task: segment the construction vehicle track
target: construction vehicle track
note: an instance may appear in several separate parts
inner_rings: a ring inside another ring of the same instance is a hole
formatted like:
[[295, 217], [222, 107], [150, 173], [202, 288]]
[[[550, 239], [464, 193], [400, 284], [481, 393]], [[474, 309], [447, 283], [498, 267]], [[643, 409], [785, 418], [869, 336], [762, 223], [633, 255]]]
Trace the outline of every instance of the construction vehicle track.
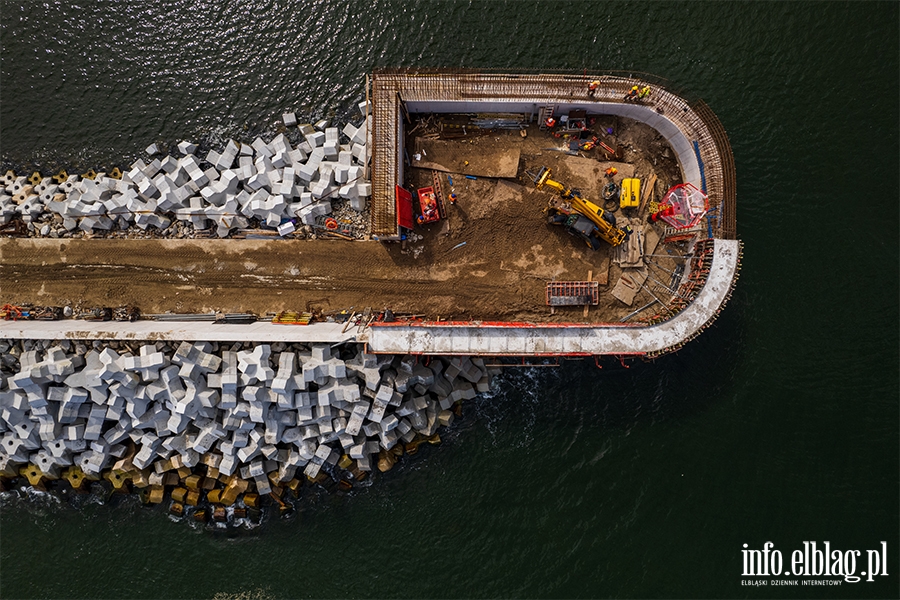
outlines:
[[251, 312], [263, 314], [280, 310], [390, 308], [396, 312], [426, 312], [431, 318], [477, 319], [544, 319], [548, 316], [542, 306], [544, 279], [529, 275], [529, 266], [515, 267], [511, 256], [499, 261], [460, 252], [424, 264], [400, 253], [399, 245], [387, 247], [375, 242], [291, 241], [185, 240], [177, 241], [0, 239], [0, 297], [6, 302], [80, 307], [135, 305], [144, 313], [173, 312]]

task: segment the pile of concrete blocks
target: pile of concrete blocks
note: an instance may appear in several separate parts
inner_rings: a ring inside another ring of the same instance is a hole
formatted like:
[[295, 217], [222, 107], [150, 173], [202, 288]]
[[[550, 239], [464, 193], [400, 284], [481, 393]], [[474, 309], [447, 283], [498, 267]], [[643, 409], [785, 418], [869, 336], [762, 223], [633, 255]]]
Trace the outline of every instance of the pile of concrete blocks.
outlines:
[[24, 464], [33, 464], [51, 479], [59, 476], [60, 470], [74, 465], [93, 476], [115, 464], [158, 474], [180, 467], [204, 465], [225, 476], [236, 475], [253, 482], [260, 494], [301, 474], [314, 478], [333, 469], [343, 454], [356, 461], [359, 470], [371, 471], [379, 453], [420, 436], [429, 436], [454, 421], [453, 404], [489, 390], [490, 377], [481, 358], [423, 359], [412, 356], [369, 355], [360, 344], [237, 344], [144, 342], [87, 345], [81, 344], [0, 340], [0, 352], [8, 355], [0, 375], [0, 473], [11, 474]]
[[[257, 219], [262, 227], [278, 230], [280, 235], [289, 235], [299, 223], [313, 225], [317, 217], [332, 213], [332, 201], [341, 199], [357, 211], [364, 211], [372, 186], [365, 176], [369, 155], [368, 132], [371, 120], [364, 101], [360, 105], [361, 121], [359, 126], [349, 123], [342, 128], [328, 126], [327, 121], [298, 125], [296, 115], [288, 113], [283, 116], [285, 127], [299, 131], [302, 140], [295, 149], [286, 135], [278, 134], [269, 143], [258, 137], [250, 143], [239, 143], [230, 139], [222, 150], [211, 149], [203, 158], [197, 155], [198, 146], [185, 140], [177, 144], [176, 156], [161, 154], [157, 143], [146, 148], [150, 162], [139, 159], [117, 180], [102, 172], [90, 180], [73, 174], [60, 184], [47, 177], [34, 186], [24, 177], [6, 176], [0, 179], [0, 226], [17, 216], [33, 228], [53, 215], [61, 215], [64, 230], [92, 232], [131, 228], [166, 230], [175, 220], [190, 224], [196, 230], [214, 229], [218, 237], [226, 237], [237, 228], [247, 228], [251, 218]], [[49, 226], [36, 229], [43, 235]]]

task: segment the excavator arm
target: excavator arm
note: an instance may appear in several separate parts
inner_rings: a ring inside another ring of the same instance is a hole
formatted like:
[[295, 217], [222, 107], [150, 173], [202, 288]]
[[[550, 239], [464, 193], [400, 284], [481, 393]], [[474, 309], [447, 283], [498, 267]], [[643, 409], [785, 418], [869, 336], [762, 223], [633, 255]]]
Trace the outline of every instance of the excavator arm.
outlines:
[[604, 210], [597, 205], [581, 197], [559, 182], [550, 179], [551, 171], [548, 167], [543, 167], [534, 180], [536, 188], [540, 190], [547, 186], [559, 192], [560, 199], [553, 198], [550, 202], [550, 208], [563, 213], [569, 214], [573, 211], [586, 217], [595, 225], [599, 236], [614, 247], [620, 245], [625, 239], [626, 233], [608, 221]]
[[538, 177], [538, 181], [536, 181], [536, 186], [539, 190], [546, 186], [553, 188], [562, 196], [566, 196], [571, 193], [571, 190], [567, 189], [564, 185], [549, 178], [550, 170], [544, 167]]

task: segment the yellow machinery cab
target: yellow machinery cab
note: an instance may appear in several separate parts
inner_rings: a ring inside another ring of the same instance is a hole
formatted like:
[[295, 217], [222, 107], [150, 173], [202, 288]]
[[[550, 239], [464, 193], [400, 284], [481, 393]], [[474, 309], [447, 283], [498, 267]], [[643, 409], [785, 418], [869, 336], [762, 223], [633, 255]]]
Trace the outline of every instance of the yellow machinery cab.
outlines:
[[640, 180], [636, 178], [623, 179], [621, 186], [620, 203], [620, 208], [635, 208], [639, 206], [640, 202]]

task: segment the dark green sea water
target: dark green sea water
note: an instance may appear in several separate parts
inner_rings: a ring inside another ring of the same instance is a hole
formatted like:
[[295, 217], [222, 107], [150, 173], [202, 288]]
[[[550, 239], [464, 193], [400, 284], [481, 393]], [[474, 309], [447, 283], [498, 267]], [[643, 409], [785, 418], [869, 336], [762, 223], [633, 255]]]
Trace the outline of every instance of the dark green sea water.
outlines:
[[[745, 244], [743, 275], [731, 303], [713, 327], [675, 355], [625, 370], [572, 361], [559, 368], [509, 372], [493, 395], [476, 401], [439, 447], [430, 447], [350, 497], [324, 496], [291, 521], [272, 519], [253, 531], [226, 537], [169, 521], [162, 510], [147, 510], [132, 502], [74, 508], [45, 499], [0, 501], [0, 598], [410, 597], [897, 597], [900, 565], [898, 402], [898, 227], [900, 7], [897, 2], [635, 3], [242, 1], [114, 2], [0, 2], [0, 163], [43, 168], [128, 164], [150, 143], [247, 137], [271, 131], [282, 113], [294, 109], [305, 119], [344, 114], [363, 97], [364, 74], [377, 66], [496, 67], [514, 69], [626, 69], [653, 73], [713, 107], [730, 135], [738, 174], [738, 231]], [[808, 540], [863, 552], [887, 541], [889, 576], [837, 587], [742, 587], [742, 543], [756, 550], [769, 540], [787, 556]]]

